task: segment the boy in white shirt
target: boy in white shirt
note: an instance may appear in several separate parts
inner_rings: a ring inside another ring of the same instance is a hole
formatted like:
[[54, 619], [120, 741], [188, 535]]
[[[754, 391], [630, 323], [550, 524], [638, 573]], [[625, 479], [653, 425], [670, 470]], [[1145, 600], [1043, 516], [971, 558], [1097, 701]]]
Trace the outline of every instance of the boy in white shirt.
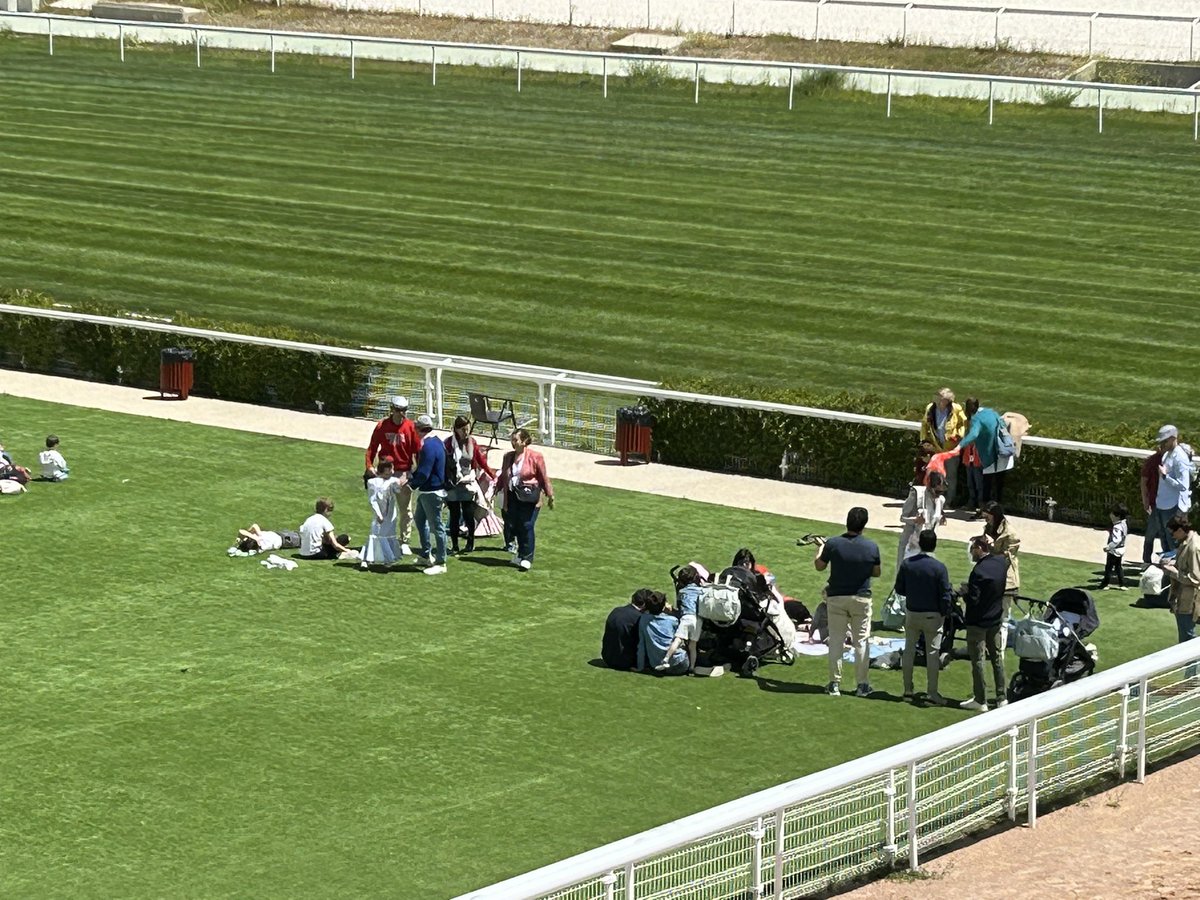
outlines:
[[41, 468], [41, 480], [57, 482], [66, 480], [69, 476], [69, 469], [63, 456], [57, 449], [59, 438], [52, 434], [46, 437], [46, 450], [39, 452], [39, 461]]
[[340, 554], [348, 552], [349, 535], [335, 535], [334, 527], [327, 515], [334, 510], [334, 503], [327, 498], [320, 498], [316, 501], [314, 514], [307, 518], [299, 529], [300, 539], [300, 557], [306, 559], [337, 559]]

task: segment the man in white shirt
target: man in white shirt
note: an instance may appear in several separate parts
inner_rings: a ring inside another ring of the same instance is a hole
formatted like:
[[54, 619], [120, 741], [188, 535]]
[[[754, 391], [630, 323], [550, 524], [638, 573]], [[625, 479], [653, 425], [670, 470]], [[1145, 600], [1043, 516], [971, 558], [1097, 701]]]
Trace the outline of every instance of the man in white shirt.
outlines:
[[348, 551], [349, 535], [335, 535], [333, 525], [328, 516], [334, 509], [334, 503], [327, 498], [320, 498], [316, 501], [314, 514], [308, 517], [300, 527], [300, 557], [306, 559], [337, 559], [340, 554]]

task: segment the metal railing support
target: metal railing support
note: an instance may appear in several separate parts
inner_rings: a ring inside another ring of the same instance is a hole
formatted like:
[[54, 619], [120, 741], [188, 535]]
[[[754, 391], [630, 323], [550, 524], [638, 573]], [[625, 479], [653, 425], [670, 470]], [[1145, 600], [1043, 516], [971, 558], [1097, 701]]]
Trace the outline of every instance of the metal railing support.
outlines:
[[1129, 686], [1125, 685], [1119, 690], [1120, 700], [1120, 710], [1117, 733], [1116, 746], [1114, 756], [1116, 764], [1116, 773], [1119, 780], [1124, 780], [1126, 773], [1128, 749], [1129, 702], [1130, 692]]
[[437, 45], [431, 45], [431, 82], [434, 87], [437, 83]]
[[1027, 757], [1027, 798], [1028, 824], [1031, 828], [1036, 827], [1037, 809], [1037, 764], [1038, 742], [1037, 737], [1038, 719], [1033, 719], [1028, 723], [1029, 739], [1029, 747]]
[[1139, 683], [1138, 744], [1137, 761], [1137, 783], [1141, 784], [1145, 783], [1147, 758], [1147, 714], [1150, 701], [1149, 682], [1148, 677], [1143, 677]]
[[749, 834], [753, 841], [750, 878], [749, 882], [754, 892], [754, 897], [762, 897], [765, 892], [765, 886], [762, 880], [763, 843], [766, 832], [763, 818], [759, 816]]
[[897, 852], [895, 820], [896, 812], [896, 769], [890, 769], [887, 774], [887, 783], [884, 789], [886, 811], [885, 816], [885, 844], [882, 850], [889, 860], [894, 860]]
[[695, 62], [694, 79], [695, 86], [694, 97], [694, 103], [698, 104], [699, 100], [700, 86], [700, 64]]
[[784, 846], [785, 830], [785, 811], [782, 807], [775, 812], [775, 847], [773, 896], [778, 898], [783, 896]]
[[919, 870], [918, 827], [919, 800], [917, 792], [917, 761], [912, 761], [907, 768], [908, 790], [907, 794], [908, 808], [909, 870], [914, 872]]

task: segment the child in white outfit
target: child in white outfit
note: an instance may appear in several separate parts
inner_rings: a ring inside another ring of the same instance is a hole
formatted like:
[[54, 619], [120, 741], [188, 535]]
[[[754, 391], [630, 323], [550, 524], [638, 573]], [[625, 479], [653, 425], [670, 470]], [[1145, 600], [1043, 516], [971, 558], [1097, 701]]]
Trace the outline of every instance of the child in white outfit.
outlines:
[[39, 452], [39, 461], [41, 468], [41, 480], [58, 482], [66, 480], [69, 476], [69, 469], [64, 458], [57, 448], [60, 441], [56, 435], [50, 434], [46, 439], [46, 450]]
[[364, 547], [360, 569], [365, 570], [372, 564], [389, 565], [398, 560], [402, 554], [397, 536], [398, 512], [397, 496], [404, 483], [394, 476], [394, 465], [390, 459], [383, 459], [376, 467], [377, 474], [367, 482], [367, 494], [373, 517], [368, 539]]
[[[1103, 577], [1100, 587], [1105, 590], [1109, 589], [1126, 590], [1123, 574], [1123, 559], [1128, 531], [1128, 510], [1123, 504], [1117, 504], [1110, 513], [1111, 526], [1108, 532], [1108, 539], [1105, 545], [1106, 563]], [[1111, 580], [1116, 584], [1110, 584]]]

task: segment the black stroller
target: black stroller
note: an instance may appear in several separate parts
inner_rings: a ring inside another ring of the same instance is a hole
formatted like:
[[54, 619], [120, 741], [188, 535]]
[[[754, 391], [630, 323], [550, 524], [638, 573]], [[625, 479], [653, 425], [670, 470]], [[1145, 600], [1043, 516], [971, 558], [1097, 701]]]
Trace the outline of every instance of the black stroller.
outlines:
[[716, 584], [736, 585], [738, 592], [738, 609], [719, 620], [701, 615], [704, 628], [700, 648], [706, 651], [713, 664], [730, 664], [738, 669], [743, 677], [749, 677], [755, 674], [763, 661], [770, 660], [790, 665], [794, 663], [794, 654], [782, 637], [780, 629], [769, 610], [771, 595], [763, 576], [739, 567], [724, 570], [717, 579]]
[[1010, 702], [1020, 700], [1091, 675], [1097, 665], [1097, 655], [1083, 643], [1100, 625], [1098, 613], [1093, 599], [1087, 591], [1077, 588], [1065, 588], [1054, 593], [1048, 601], [1017, 597], [1018, 610], [1022, 601], [1028, 604], [1031, 616], [1035, 610], [1044, 610], [1041, 621], [1053, 626], [1056, 645], [1051, 654], [1037, 654], [1023, 655], [1014, 644], [1014, 649], [1021, 658], [1018, 670], [1013, 676], [1008, 687], [1007, 695]]

